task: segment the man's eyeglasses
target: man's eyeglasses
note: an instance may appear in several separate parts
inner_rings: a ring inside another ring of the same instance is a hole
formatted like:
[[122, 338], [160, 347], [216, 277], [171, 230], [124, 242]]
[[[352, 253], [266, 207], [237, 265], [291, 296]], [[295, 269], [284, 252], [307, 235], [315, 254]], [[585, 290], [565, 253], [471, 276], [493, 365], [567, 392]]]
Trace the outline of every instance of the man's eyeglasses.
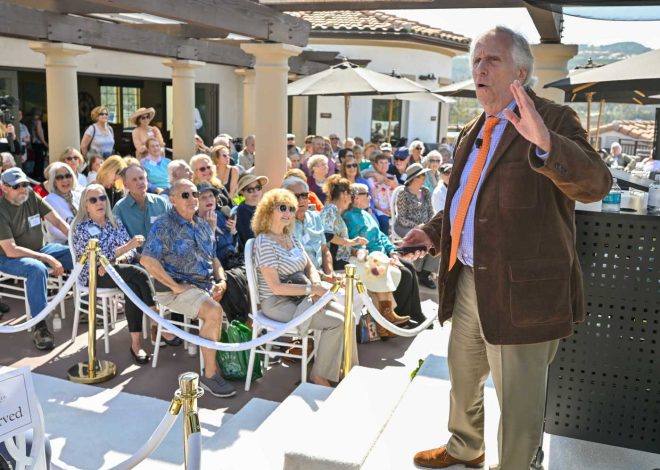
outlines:
[[179, 196], [183, 199], [188, 199], [192, 196], [194, 199], [198, 199], [200, 194], [198, 191], [194, 191], [190, 192], [182, 192]]
[[23, 182], [15, 185], [6, 185], [12, 188], [13, 190], [17, 190], [20, 188], [27, 188], [31, 185], [27, 182]]
[[407, 159], [408, 158], [410, 157], [406, 156], [394, 156], [393, 158], [398, 161], [403, 161]]
[[358, 192], [353, 195], [358, 196], [364, 195], [367, 196], [371, 195], [367, 192]]
[[340, 139], [337, 137], [330, 137], [330, 139], [328, 140], [334, 141], [336, 140], [337, 141]]
[[302, 199], [307, 200], [309, 197], [309, 192], [304, 192], [300, 193], [294, 193], [295, 197], [299, 200]]
[[256, 186], [247, 188], [246, 187], [244, 191], [251, 194], [262, 190], [262, 186], [260, 185]]
[[72, 175], [69, 173], [65, 173], [67, 174], [59, 174], [55, 176], [55, 180], [60, 181], [67, 179], [72, 179]]
[[105, 195], [101, 195], [97, 197], [93, 196], [88, 198], [88, 202], [92, 204], [95, 204], [100, 201], [103, 202], [107, 201], [107, 196]]
[[356, 163], [352, 163], [350, 164], [346, 164], [344, 165], [346, 169], [357, 168], [358, 166], [358, 164]]
[[201, 172], [205, 172], [210, 170], [213, 168], [210, 166], [205, 166], [197, 169], [197, 171]]
[[294, 213], [298, 210], [297, 209], [296, 207], [289, 206], [285, 204], [282, 204], [278, 206], [278, 210], [282, 213], [286, 213], [287, 211], [287, 209], [290, 213]]

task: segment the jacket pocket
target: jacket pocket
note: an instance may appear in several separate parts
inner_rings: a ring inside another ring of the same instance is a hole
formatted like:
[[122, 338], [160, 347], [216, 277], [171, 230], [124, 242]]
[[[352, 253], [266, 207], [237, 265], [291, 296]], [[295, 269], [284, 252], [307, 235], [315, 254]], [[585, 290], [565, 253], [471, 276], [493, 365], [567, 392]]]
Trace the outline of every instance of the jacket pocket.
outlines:
[[509, 299], [512, 324], [519, 327], [525, 327], [534, 325], [551, 324], [567, 321], [572, 317], [570, 297], [570, 270], [571, 264], [568, 259], [532, 259], [509, 262]]
[[537, 176], [531, 169], [528, 164], [512, 163], [503, 163], [499, 176], [499, 207], [507, 209], [527, 209], [536, 207], [538, 203]]

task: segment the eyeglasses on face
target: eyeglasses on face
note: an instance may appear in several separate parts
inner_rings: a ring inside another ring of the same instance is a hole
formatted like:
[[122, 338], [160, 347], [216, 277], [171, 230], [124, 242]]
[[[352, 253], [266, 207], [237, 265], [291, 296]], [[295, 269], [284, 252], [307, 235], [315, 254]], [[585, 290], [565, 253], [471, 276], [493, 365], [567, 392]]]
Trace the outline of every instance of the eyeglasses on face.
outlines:
[[102, 112], [97, 115], [99, 116], [108, 116], [108, 113], [106, 112]]
[[199, 198], [200, 194], [198, 191], [186, 192], [188, 191], [180, 193], [180, 197], [183, 199], [189, 199], [192, 195], [192, 198], [197, 199]]
[[15, 185], [6, 185], [12, 188], [13, 190], [17, 190], [20, 188], [27, 188], [31, 185], [27, 182], [23, 182]]
[[72, 175], [69, 173], [65, 173], [67, 174], [59, 174], [55, 176], [55, 180], [60, 181], [67, 179], [72, 179]]
[[261, 185], [257, 185], [257, 186], [245, 188], [245, 192], [251, 194], [262, 190], [262, 186]]
[[78, 160], [78, 157], [74, 155], [73, 156], [69, 156], [65, 157], [65, 161], [69, 162], [70, 161], [74, 161]]
[[355, 193], [355, 196], [359, 196], [363, 195], [367, 196], [371, 195], [367, 192], [359, 192]]
[[212, 169], [211, 166], [205, 166], [197, 168], [197, 171], [202, 172], [206, 172]]
[[330, 137], [329, 141], [330, 140], [333, 141], [337, 141], [340, 139], [337, 137]]
[[304, 192], [300, 193], [294, 193], [295, 197], [299, 200], [302, 199], [307, 200], [309, 196], [309, 192]]
[[407, 156], [394, 156], [394, 159], [397, 161], [403, 161], [407, 159], [409, 157]]
[[358, 166], [358, 164], [356, 163], [351, 163], [349, 164], [345, 164], [345, 168], [349, 169], [353, 168], [357, 168]]
[[431, 159], [430, 158], [429, 163], [441, 163], [441, 160], [439, 159]]
[[93, 196], [88, 198], [88, 202], [92, 204], [95, 204], [100, 201], [103, 202], [107, 201], [107, 197], [108, 196], [104, 195], [97, 196], [99, 197]]
[[282, 204], [278, 206], [277, 207], [280, 213], [285, 213], [288, 211], [287, 210], [291, 213], [295, 213], [297, 209], [296, 207], [285, 205], [287, 204]]
[[140, 120], [149, 119], [149, 116], [147, 115], [143, 115], [138, 118]]

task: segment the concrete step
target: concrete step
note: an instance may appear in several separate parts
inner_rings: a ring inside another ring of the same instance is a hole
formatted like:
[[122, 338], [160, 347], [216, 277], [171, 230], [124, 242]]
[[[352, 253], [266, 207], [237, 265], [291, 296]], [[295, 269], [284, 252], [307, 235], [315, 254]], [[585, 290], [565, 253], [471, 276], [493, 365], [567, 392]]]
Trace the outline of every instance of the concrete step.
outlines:
[[354, 368], [346, 379], [342, 381], [334, 392], [312, 419], [303, 424], [306, 431], [299, 439], [290, 439], [285, 455], [284, 470], [348, 470], [360, 468], [383, 428], [389, 419], [410, 381], [407, 370], [400, 368], [385, 370], [370, 369], [358, 366]]
[[[284, 458], [284, 450], [291, 440], [295, 440], [309, 431], [307, 424], [323, 403], [333, 392], [333, 388], [307, 383], [302, 383], [284, 401], [263, 420], [256, 430], [248, 435], [244, 435], [221, 455], [213, 466], [219, 470], [281, 470]], [[238, 417], [240, 411], [228, 424]]]
[[[413, 456], [417, 451], [438, 447], [446, 443], [450, 435], [447, 427], [449, 411], [449, 403], [450, 383], [447, 379], [447, 358], [430, 354], [405, 393], [361, 468], [365, 470], [411, 470], [419, 468], [413, 464]], [[495, 390], [487, 386], [485, 390], [486, 424], [485, 426], [487, 447], [496, 454], [497, 424], [499, 417], [499, 410]], [[495, 454], [494, 462], [498, 461]], [[457, 465], [457, 469], [463, 468]]]

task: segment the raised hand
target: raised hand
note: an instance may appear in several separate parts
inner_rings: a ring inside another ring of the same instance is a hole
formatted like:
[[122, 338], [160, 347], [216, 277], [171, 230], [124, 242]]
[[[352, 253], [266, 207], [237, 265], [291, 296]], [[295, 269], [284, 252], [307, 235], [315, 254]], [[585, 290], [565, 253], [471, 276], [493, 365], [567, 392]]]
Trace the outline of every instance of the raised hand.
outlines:
[[516, 80], [509, 86], [512, 92], [520, 113], [520, 118], [512, 110], [504, 109], [504, 115], [508, 120], [524, 138], [535, 145], [541, 150], [545, 152], [550, 152], [551, 143], [550, 134], [540, 115], [536, 110], [534, 103], [518, 80]]

